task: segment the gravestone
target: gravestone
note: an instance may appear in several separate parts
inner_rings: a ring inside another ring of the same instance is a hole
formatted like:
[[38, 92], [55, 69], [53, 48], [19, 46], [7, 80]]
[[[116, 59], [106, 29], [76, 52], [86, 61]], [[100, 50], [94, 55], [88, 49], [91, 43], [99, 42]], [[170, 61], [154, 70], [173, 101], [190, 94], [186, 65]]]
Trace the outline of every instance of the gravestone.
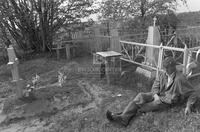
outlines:
[[95, 42], [92, 47], [92, 50], [96, 52], [102, 51], [101, 43], [101, 39], [100, 34], [101, 36], [100, 29], [99, 27], [94, 27], [94, 28]]
[[7, 47], [7, 49], [9, 60], [8, 65], [11, 70], [12, 76], [13, 77], [13, 81], [11, 81], [15, 84], [16, 88], [16, 94], [18, 98], [21, 98], [23, 96], [23, 92], [22, 89], [24, 85], [23, 81], [20, 77], [19, 75], [19, 71], [18, 67], [19, 61], [17, 57], [16, 56], [14, 49], [12, 45], [10, 45], [8, 49]]
[[[152, 45], [158, 45], [158, 47], [161, 43], [161, 39], [159, 31], [155, 24], [157, 19], [155, 17], [154, 20], [154, 25], [149, 27], [148, 31], [148, 35], [146, 43]], [[146, 54], [145, 56], [147, 57], [146, 62], [151, 65], [154, 66], [156, 66], [158, 63], [158, 57], [159, 49], [148, 47], [146, 49]]]
[[[159, 46], [161, 43], [161, 39], [160, 34], [158, 28], [157, 26], [156, 28], [156, 20], [158, 19], [154, 18], [154, 25], [149, 27], [148, 30], [148, 36], [146, 42], [147, 45], [155, 45]], [[146, 56], [145, 62], [143, 62], [144, 64], [149, 66], [154, 67], [156, 68], [158, 65], [159, 50], [158, 48], [146, 47], [145, 58]], [[140, 73], [144, 75], [149, 78], [155, 78], [156, 76], [156, 71], [150, 68], [148, 68], [144, 66], [145, 67], [141, 66], [143, 67], [137, 67], [136, 72]]]
[[111, 51], [115, 51], [120, 53], [121, 51], [121, 46], [119, 40], [119, 36], [118, 29], [114, 28], [116, 29], [112, 29], [110, 33], [111, 33], [112, 38], [111, 39], [111, 43], [110, 48], [111, 46]]

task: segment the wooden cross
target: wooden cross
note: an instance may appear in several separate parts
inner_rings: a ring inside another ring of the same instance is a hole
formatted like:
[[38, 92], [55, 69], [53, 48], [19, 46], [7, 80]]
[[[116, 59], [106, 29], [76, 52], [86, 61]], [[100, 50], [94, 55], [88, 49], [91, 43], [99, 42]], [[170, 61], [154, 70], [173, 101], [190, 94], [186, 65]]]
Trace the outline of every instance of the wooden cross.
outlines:
[[157, 19], [155, 16], [153, 19], [154, 23], [153, 21], [153, 25], [155, 28]]

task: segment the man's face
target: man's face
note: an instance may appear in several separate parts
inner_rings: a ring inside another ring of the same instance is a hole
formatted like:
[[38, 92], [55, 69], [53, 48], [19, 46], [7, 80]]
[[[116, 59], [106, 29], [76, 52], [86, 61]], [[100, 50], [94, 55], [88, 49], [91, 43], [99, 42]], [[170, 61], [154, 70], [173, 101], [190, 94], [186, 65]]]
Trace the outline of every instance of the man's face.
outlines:
[[164, 70], [169, 76], [171, 73], [172, 72], [170, 67], [163, 67]]
[[163, 67], [164, 71], [169, 75], [170, 75], [174, 72], [176, 71], [176, 67], [170, 66], [166, 67]]

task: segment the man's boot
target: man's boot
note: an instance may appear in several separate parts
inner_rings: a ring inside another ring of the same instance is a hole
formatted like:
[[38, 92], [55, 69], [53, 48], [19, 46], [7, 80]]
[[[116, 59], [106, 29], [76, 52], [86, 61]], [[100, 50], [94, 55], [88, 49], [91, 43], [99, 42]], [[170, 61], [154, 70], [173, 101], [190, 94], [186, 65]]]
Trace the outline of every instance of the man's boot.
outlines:
[[109, 111], [107, 111], [106, 115], [108, 120], [112, 122], [115, 122], [120, 124], [126, 127], [127, 125], [128, 127], [128, 125], [131, 120], [137, 113], [138, 107], [134, 102], [130, 102], [129, 104], [121, 114], [115, 114]]
[[108, 110], [106, 113], [107, 118], [110, 122], [114, 122], [124, 126], [126, 127], [128, 124], [125, 119], [124, 121], [123, 118], [121, 116], [122, 112], [118, 113], [114, 113]]

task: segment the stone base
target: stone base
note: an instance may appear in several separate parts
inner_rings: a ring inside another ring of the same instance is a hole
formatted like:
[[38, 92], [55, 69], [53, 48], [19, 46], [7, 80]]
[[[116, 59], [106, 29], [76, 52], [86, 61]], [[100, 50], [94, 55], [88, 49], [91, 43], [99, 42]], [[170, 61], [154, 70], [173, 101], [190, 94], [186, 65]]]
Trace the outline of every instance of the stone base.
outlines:
[[147, 69], [141, 67], [137, 67], [136, 72], [142, 74], [147, 77], [150, 78], [155, 78], [156, 76], [156, 71], [155, 70]]

